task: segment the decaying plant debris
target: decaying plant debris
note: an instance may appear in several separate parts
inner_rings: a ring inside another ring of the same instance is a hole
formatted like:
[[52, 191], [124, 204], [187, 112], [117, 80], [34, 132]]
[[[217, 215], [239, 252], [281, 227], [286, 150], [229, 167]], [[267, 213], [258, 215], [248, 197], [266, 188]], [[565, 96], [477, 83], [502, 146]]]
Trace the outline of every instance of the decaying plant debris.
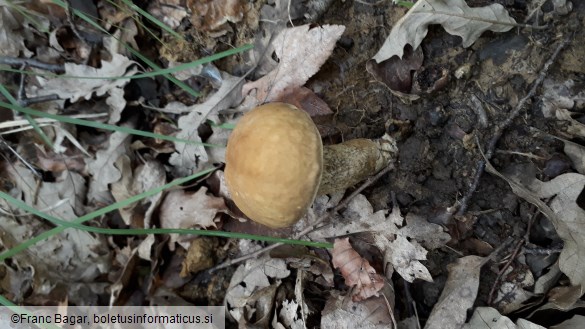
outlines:
[[[420, 0], [408, 7], [404, 1], [180, 0], [134, 1], [131, 8], [129, 0], [64, 1], [72, 10], [66, 10], [57, 2], [0, 0], [0, 182], [0, 295], [21, 305], [225, 305], [230, 326], [278, 328], [512, 328], [585, 327], [582, 314], [585, 279], [585, 46], [585, 2], [553, 0], [504, 1]], [[378, 138], [388, 133], [398, 140], [398, 161], [364, 182], [345, 191], [317, 197], [305, 217], [292, 227], [274, 230], [252, 222], [234, 205], [223, 176], [226, 142], [242, 114], [265, 102], [289, 102], [310, 114], [326, 145], [358, 138]], [[109, 229], [189, 229], [307, 240], [329, 244], [331, 249], [189, 234], [101, 234], [59, 226], [60, 220]], [[202, 65], [188, 64], [227, 50], [231, 54]], [[147, 197], [113, 210], [106, 208], [145, 192]], [[19, 245], [42, 234], [44, 238], [22, 251]], [[183, 70], [141, 75], [178, 66]], [[204, 170], [204, 176], [184, 179]]]

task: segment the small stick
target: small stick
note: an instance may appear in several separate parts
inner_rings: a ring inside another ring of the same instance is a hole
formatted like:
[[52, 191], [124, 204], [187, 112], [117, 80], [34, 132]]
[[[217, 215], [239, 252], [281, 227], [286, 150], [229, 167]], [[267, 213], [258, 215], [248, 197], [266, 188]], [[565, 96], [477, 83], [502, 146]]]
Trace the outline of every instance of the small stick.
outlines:
[[493, 284], [493, 285], [488, 296], [487, 304], [492, 305], [493, 300], [493, 296], [495, 292], [497, 286], [505, 272], [511, 264], [514, 261], [525, 241], [524, 239], [520, 239], [516, 245], [516, 246], [514, 250], [509, 259], [499, 272], [497, 277]]
[[51, 72], [56, 73], [65, 73], [65, 66], [57, 64], [50, 64], [39, 61], [35, 59], [28, 59], [18, 58], [6, 56], [0, 56], [0, 64], [3, 64], [11, 66], [21, 66], [25, 65], [25, 66], [37, 68]]
[[525, 104], [529, 101], [530, 98], [534, 97], [538, 89], [544, 80], [551, 65], [554, 64], [562, 49], [564, 49], [573, 39], [574, 33], [570, 33], [557, 47], [553, 53], [544, 65], [537, 78], [534, 82], [529, 92], [518, 103], [514, 109], [502, 123], [497, 125], [487, 146], [485, 154], [485, 159], [480, 159], [477, 164], [477, 170], [469, 189], [459, 203], [460, 205], [459, 209], [456, 214], [458, 216], [462, 216], [466, 212], [470, 200], [479, 185], [480, 178], [485, 170], [486, 160], [490, 160], [493, 155], [496, 145], [503, 133], [512, 123], [524, 108]]

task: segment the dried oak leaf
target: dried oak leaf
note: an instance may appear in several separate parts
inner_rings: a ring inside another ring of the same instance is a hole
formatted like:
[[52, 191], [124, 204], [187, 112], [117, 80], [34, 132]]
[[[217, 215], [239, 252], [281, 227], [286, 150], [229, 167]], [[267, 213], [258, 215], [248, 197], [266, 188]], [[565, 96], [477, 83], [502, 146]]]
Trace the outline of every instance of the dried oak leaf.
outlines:
[[[134, 196], [159, 187], [166, 183], [166, 174], [163, 165], [157, 161], [150, 160], [139, 166], [132, 171], [130, 158], [126, 155], [122, 155], [117, 160], [115, 164], [120, 171], [122, 176], [120, 180], [111, 184], [111, 192], [115, 200], [119, 202]], [[120, 209], [118, 209], [126, 225], [133, 227], [147, 228], [151, 227], [151, 218], [160, 201], [162, 196], [162, 191], [154, 195]]]
[[187, 5], [193, 12], [191, 20], [196, 29], [204, 31], [216, 31], [221, 30], [226, 26], [228, 22], [235, 23], [241, 21], [244, 16], [245, 6], [242, 0], [188, 0]]
[[121, 77], [133, 75], [138, 71], [135, 65], [137, 63], [122, 55], [118, 54], [114, 54], [111, 61], [101, 61], [101, 68], [95, 68], [90, 66], [70, 63], [65, 64], [66, 76], [73, 76], [79, 78], [64, 78], [59, 76], [48, 79], [39, 76], [37, 77], [40, 87], [30, 87], [27, 93], [29, 97], [56, 94], [62, 99], [67, 99], [75, 103], [79, 98], [89, 99], [94, 95], [101, 96], [118, 88], [122, 88], [131, 80], [121, 78], [112, 79], [112, 77]]
[[544, 329], [546, 328], [523, 319], [518, 319], [516, 324], [509, 318], [500, 314], [497, 310], [491, 307], [479, 307], [475, 309], [469, 322], [462, 327], [464, 329], [494, 329], [498, 328], [521, 329]]
[[[195, 193], [187, 193], [183, 190], [175, 190], [168, 193], [161, 205], [160, 210], [160, 224], [162, 228], [201, 228], [216, 227], [216, 222], [219, 221], [218, 214], [227, 211], [227, 207], [223, 198], [220, 198], [207, 194], [207, 187], [202, 187]], [[179, 234], [172, 234], [169, 243], [170, 248], [174, 249], [174, 242], [181, 242]], [[189, 247], [184, 245], [185, 249]]]
[[129, 134], [124, 132], [116, 131], [109, 136], [108, 144], [107, 148], [96, 151], [95, 160], [87, 160], [88, 166], [88, 171], [92, 177], [90, 181], [88, 197], [89, 201], [96, 201], [104, 203], [109, 203], [111, 198], [109, 188], [109, 184], [119, 181], [122, 177], [122, 173], [114, 164], [121, 155], [132, 154], [129, 149], [131, 139]]
[[304, 85], [319, 69], [325, 62], [333, 50], [337, 41], [345, 31], [345, 27], [340, 25], [327, 25], [311, 28], [308, 24], [283, 30], [275, 38], [272, 45], [277, 56], [280, 60], [276, 68], [258, 80], [245, 84], [242, 89], [242, 94], [246, 95], [256, 88], [256, 99], [257, 103], [269, 102], [279, 98], [287, 88], [292, 89]]
[[480, 270], [484, 258], [477, 256], [467, 256], [459, 259], [453, 264], [448, 265], [449, 274], [444, 288], [428, 319], [425, 329], [444, 328], [459, 328], [464, 324], [467, 317], [467, 310], [473, 306], [478, 293]]
[[496, 32], [504, 32], [513, 28], [516, 22], [500, 4], [491, 4], [490, 6], [470, 8], [464, 0], [419, 0], [393, 27], [383, 46], [373, 58], [379, 64], [395, 55], [401, 58], [406, 44], [410, 44], [416, 50], [428, 32], [428, 25], [439, 24], [450, 34], [462, 37], [463, 41], [463, 47], [468, 47], [474, 43], [484, 31], [489, 30]]
[[352, 301], [361, 301], [373, 296], [378, 296], [378, 292], [384, 287], [384, 279], [381, 275], [377, 274], [375, 269], [353, 249], [349, 242], [349, 237], [342, 239], [336, 239], [334, 243], [332, 262], [334, 267], [340, 269], [342, 275], [345, 279], [345, 282], [348, 286], [356, 288], [352, 291], [353, 296]]
[[[505, 180], [509, 184], [516, 195], [533, 204], [552, 222], [559, 236], [564, 242], [564, 247], [559, 258], [559, 265], [562, 272], [568, 276], [573, 286], [578, 286], [582, 296], [585, 291], [585, 211], [577, 202], [585, 187], [585, 175], [574, 173], [563, 174], [547, 182], [541, 181], [533, 177], [524, 177], [526, 171], [521, 172], [515, 177], [507, 177], [498, 172], [488, 161], [485, 167], [487, 171]], [[540, 199], [552, 198], [548, 205]]]
[[322, 329], [394, 329], [391, 318], [395, 316], [388, 310], [386, 296], [373, 297], [364, 301], [356, 302], [349, 300], [344, 296], [337, 296], [333, 292], [328, 299], [322, 312], [320, 325]]
[[[244, 79], [224, 73], [222, 75], [222, 84], [218, 91], [208, 98], [204, 103], [194, 105], [186, 109], [180, 109], [180, 105], [174, 104], [173, 106], [183, 112], [190, 112], [178, 119], [178, 126], [181, 130], [175, 137], [190, 140], [196, 142], [203, 142], [198, 134], [198, 128], [206, 119], [231, 106], [241, 101], [241, 96], [240, 92]], [[175, 142], [176, 153], [173, 153], [169, 161], [173, 166], [173, 173], [177, 176], [187, 176], [199, 169], [210, 160], [210, 156], [203, 145], [188, 144], [183, 142]], [[215, 149], [221, 149], [223, 154], [225, 149], [216, 147]]]
[[374, 213], [372, 206], [364, 195], [358, 195], [352, 200], [343, 214], [344, 220], [336, 221], [327, 227], [320, 230], [315, 234], [309, 235], [314, 239], [322, 239], [328, 237], [348, 234], [365, 233], [373, 235], [375, 245], [383, 252], [385, 263], [391, 265], [405, 280], [412, 282], [417, 278], [432, 282], [432, 276], [420, 261], [426, 260], [427, 249], [435, 249], [443, 245], [450, 240], [450, 235], [443, 231], [440, 225], [429, 223], [426, 219], [410, 213], [404, 219], [396, 206], [391, 213], [386, 217], [387, 210], [381, 210]]

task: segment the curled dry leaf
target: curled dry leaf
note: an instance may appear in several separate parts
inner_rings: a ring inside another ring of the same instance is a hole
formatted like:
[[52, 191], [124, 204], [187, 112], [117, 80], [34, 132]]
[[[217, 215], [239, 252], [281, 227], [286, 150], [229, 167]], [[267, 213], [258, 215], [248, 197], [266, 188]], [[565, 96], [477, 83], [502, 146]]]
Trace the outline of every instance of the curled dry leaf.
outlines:
[[333, 50], [337, 41], [344, 32], [345, 27], [340, 25], [326, 25], [312, 28], [308, 25], [285, 29], [278, 34], [273, 42], [273, 48], [280, 61], [276, 68], [258, 80], [244, 84], [241, 94], [246, 95], [252, 90], [256, 90], [255, 99], [257, 104], [273, 101], [280, 98], [286, 88], [293, 89], [302, 86], [314, 75], [325, 62]]
[[455, 263], [448, 266], [449, 274], [444, 288], [428, 319], [425, 329], [459, 328], [464, 324], [467, 317], [467, 310], [473, 306], [478, 292], [480, 271], [483, 260], [483, 257], [473, 256], [467, 256], [457, 260]]
[[[197, 128], [211, 115], [217, 114], [219, 111], [227, 109], [231, 106], [240, 102], [241, 98], [241, 87], [244, 81], [243, 79], [224, 73], [222, 75], [222, 84], [219, 90], [203, 103], [194, 105], [187, 110], [189, 113], [181, 117], [178, 122], [178, 126], [181, 130], [177, 135], [178, 138], [190, 140], [196, 142], [201, 142]], [[195, 170], [199, 169], [210, 160], [205, 148], [203, 145], [199, 145], [187, 144], [183, 142], [175, 142], [176, 153], [172, 155], [169, 161], [173, 166], [173, 171], [176, 176], [186, 176], [192, 174]], [[224, 154], [225, 149], [221, 148]], [[176, 105], [174, 107], [181, 107]]]
[[243, 0], [187, 0], [187, 7], [191, 9], [192, 13], [191, 21], [196, 29], [204, 31], [213, 31], [224, 30], [228, 22], [235, 23], [241, 21], [244, 16], [244, 12], [246, 8]]
[[22, 51], [26, 58], [34, 55], [31, 51], [27, 49], [24, 43], [26, 29], [25, 18], [21, 15], [10, 5], [0, 2], [0, 20], [2, 23], [2, 29], [0, 29], [0, 55], [18, 57]]
[[[440, 225], [430, 223], [422, 217], [412, 214], [406, 215], [406, 225], [399, 209], [395, 207], [390, 215], [386, 216], [387, 211], [381, 210], [374, 213], [373, 208], [364, 195], [358, 195], [351, 201], [343, 214], [344, 220], [337, 221], [311, 235], [312, 239], [320, 239], [340, 235], [364, 233], [373, 235], [375, 245], [383, 252], [385, 263], [392, 265], [397, 272], [406, 280], [410, 282], [417, 278], [432, 282], [432, 276], [420, 261], [426, 259], [427, 249], [435, 249], [445, 244], [450, 240], [450, 236], [443, 229]], [[393, 269], [386, 268], [387, 274]]]
[[474, 43], [484, 31], [489, 30], [496, 32], [504, 32], [513, 28], [516, 22], [500, 4], [493, 4], [489, 6], [470, 8], [464, 0], [419, 0], [393, 27], [383, 46], [373, 58], [379, 64], [395, 55], [401, 58], [406, 44], [410, 44], [416, 50], [428, 32], [428, 25], [441, 24], [448, 33], [462, 37], [463, 41], [463, 47], [468, 47]]
[[78, 77], [79, 78], [64, 78], [58, 76], [50, 79], [46, 79], [39, 76], [36, 77], [40, 87], [31, 87], [26, 94], [30, 97], [57, 94], [60, 98], [76, 102], [79, 98], [89, 99], [94, 95], [101, 96], [117, 88], [123, 88], [131, 79], [118, 78], [114, 79], [111, 77], [122, 77], [132, 75], [136, 73], [135, 62], [124, 56], [119, 54], [114, 54], [111, 61], [102, 61], [100, 69], [85, 65], [66, 63], [65, 66], [66, 75]]
[[[524, 177], [523, 172], [517, 177], [507, 177], [498, 172], [488, 161], [485, 167], [487, 171], [505, 180], [511, 187], [515, 194], [538, 207], [541, 212], [552, 222], [559, 236], [564, 242], [564, 247], [559, 258], [559, 264], [561, 271], [569, 277], [572, 285], [580, 287], [581, 295], [585, 292], [585, 209], [581, 208], [577, 202], [585, 186], [585, 175], [574, 173], [563, 174], [547, 182], [543, 182], [533, 177]], [[542, 199], [545, 198], [552, 198], [548, 206]], [[528, 182], [523, 185], [522, 181]]]
[[[127, 155], [123, 155], [118, 158], [115, 164], [120, 171], [122, 176], [120, 180], [111, 184], [111, 192], [116, 201], [121, 201], [150, 190], [161, 186], [166, 183], [166, 174], [163, 165], [157, 161], [150, 160], [139, 166], [132, 172], [130, 159]], [[126, 225], [133, 227], [150, 228], [151, 217], [161, 198], [163, 192], [159, 192], [153, 196], [143, 199], [124, 208], [118, 209]]]
[[266, 257], [258, 259], [252, 259], [247, 261], [244, 265], [240, 265], [234, 273], [232, 277], [226, 293], [226, 302], [230, 309], [230, 314], [238, 321], [242, 320], [245, 311], [245, 307], [253, 298], [253, 294], [263, 289], [271, 286], [269, 278], [278, 279], [282, 279], [288, 277], [291, 272], [287, 268], [285, 260], [281, 259], [273, 259]]
[[375, 60], [369, 60], [366, 64], [366, 70], [378, 81], [382, 83], [395, 92], [410, 94], [412, 89], [413, 81], [413, 72], [418, 70], [421, 68], [424, 58], [422, 49], [418, 48], [413, 52], [412, 47], [408, 46], [404, 51], [404, 55], [402, 58], [392, 57], [378, 64]]
[[387, 300], [385, 296], [373, 297], [364, 301], [354, 302], [350, 299], [344, 296], [339, 296], [333, 295], [328, 299], [322, 312], [321, 323], [321, 328], [326, 329], [393, 329], [392, 320], [393, 316], [387, 306]]
[[[217, 214], [228, 211], [223, 198], [220, 198], [207, 194], [207, 187], [202, 187], [195, 193], [187, 193], [183, 190], [175, 190], [168, 193], [161, 205], [160, 210], [160, 223], [162, 228], [203, 228], [216, 227], [216, 222], [220, 221]], [[180, 234], [171, 234], [171, 238], [169, 242], [169, 247], [174, 250], [174, 242], [180, 242]], [[186, 244], [184, 249], [189, 249]]]
[[[18, 254], [16, 259], [23, 260], [23, 264], [29, 264], [35, 268], [35, 275], [44, 280], [49, 286], [58, 281], [73, 282], [89, 282], [109, 270], [110, 262], [109, 255], [103, 236], [95, 236], [88, 232], [80, 230], [68, 230], [43, 240], [29, 247], [28, 254]], [[36, 178], [29, 169], [18, 163], [0, 169], [4, 170], [15, 186], [14, 192], [20, 194], [27, 204], [54, 217], [71, 222], [80, 215], [83, 208], [83, 199], [86, 191], [85, 180], [82, 176], [74, 172], [65, 171], [56, 176], [56, 182], [43, 182], [38, 185]], [[18, 217], [8, 216], [4, 217], [0, 216], [0, 231], [6, 233], [6, 238], [12, 241], [9, 245], [22, 242], [48, 228], [44, 221], [33, 220], [19, 221]], [[20, 211], [7, 204], [2, 204], [3, 209], [11, 209], [17, 215]], [[34, 289], [42, 289], [39, 283]]]
[[109, 203], [111, 198], [109, 190], [109, 184], [119, 181], [122, 177], [122, 173], [114, 164], [120, 156], [132, 153], [129, 152], [130, 134], [116, 131], [110, 135], [107, 148], [97, 151], [95, 156], [95, 160], [88, 160], [88, 171], [92, 176], [89, 186], [88, 200], [93, 201], [97, 201], [103, 203]]
[[335, 240], [334, 245], [332, 262], [334, 267], [340, 269], [342, 275], [345, 279], [345, 283], [349, 286], [354, 288], [352, 291], [353, 301], [361, 301], [373, 296], [378, 296], [378, 292], [384, 287], [384, 279], [381, 275], [377, 274], [375, 269], [353, 249], [349, 242], [349, 238]]

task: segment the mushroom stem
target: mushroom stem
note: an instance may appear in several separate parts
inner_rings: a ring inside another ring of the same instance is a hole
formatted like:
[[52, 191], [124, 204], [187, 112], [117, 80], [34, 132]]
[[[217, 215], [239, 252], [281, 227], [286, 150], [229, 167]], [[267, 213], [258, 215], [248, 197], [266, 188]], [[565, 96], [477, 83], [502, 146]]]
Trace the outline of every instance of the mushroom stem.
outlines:
[[346, 189], [375, 174], [396, 160], [398, 151], [395, 139], [386, 134], [377, 140], [365, 139], [355, 139], [340, 144], [324, 146], [323, 151], [323, 158], [324, 166], [321, 181], [317, 195], [327, 194]]

